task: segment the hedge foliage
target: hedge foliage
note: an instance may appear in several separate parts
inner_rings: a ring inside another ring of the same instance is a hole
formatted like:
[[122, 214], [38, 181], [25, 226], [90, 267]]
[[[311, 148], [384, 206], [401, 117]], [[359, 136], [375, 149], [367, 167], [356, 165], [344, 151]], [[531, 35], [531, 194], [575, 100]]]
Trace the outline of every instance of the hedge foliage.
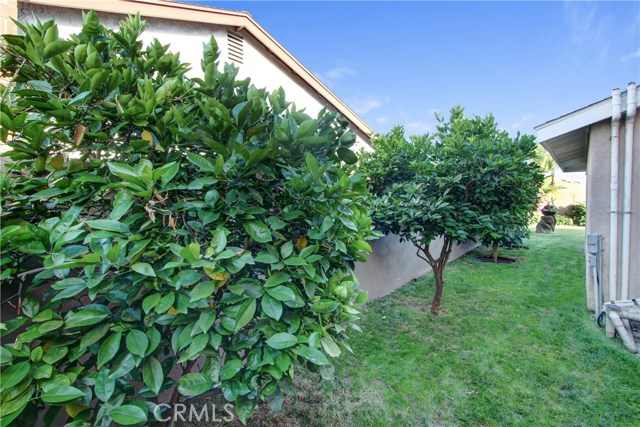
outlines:
[[365, 208], [366, 182], [353, 172], [355, 135], [337, 114], [322, 110], [315, 119], [286, 102], [282, 89], [270, 94], [238, 78], [235, 66], [217, 67], [218, 50], [214, 39], [204, 46], [201, 79], [186, 76], [189, 66], [156, 40], [144, 48], [139, 38], [146, 25], [139, 17], [129, 17], [114, 31], [102, 27], [93, 11], [85, 16], [81, 33], [62, 41], [54, 23], [18, 24], [24, 35], [3, 35], [2, 75], [12, 83], [3, 90], [1, 139], [8, 145], [2, 176], [1, 284], [4, 296], [15, 293], [9, 302], [19, 305], [19, 316], [2, 324], [3, 344], [0, 348], [2, 424], [29, 425], [46, 409], [45, 426], [64, 405], [71, 425], [150, 424], [158, 396], [174, 389], [171, 400], [219, 388], [245, 422], [262, 399], [277, 411], [282, 404], [282, 392], [290, 388], [295, 366], [303, 364], [329, 378], [332, 374], [331, 358], [339, 356], [351, 330], [358, 330], [359, 304], [367, 300], [353, 273], [354, 263], [370, 251], [371, 220]]

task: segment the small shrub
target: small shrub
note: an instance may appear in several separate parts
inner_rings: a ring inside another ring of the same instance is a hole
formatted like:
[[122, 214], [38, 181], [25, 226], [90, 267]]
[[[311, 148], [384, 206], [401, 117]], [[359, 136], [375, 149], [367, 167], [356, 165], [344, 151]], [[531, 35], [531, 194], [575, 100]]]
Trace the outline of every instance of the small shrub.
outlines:
[[572, 220], [572, 225], [581, 226], [586, 226], [586, 205], [583, 203], [579, 203], [570, 205], [567, 216]]
[[557, 225], [570, 226], [576, 225], [574, 223], [574, 222], [568, 215], [558, 214], [556, 217]]
[[[53, 21], [19, 26], [25, 35], [4, 35], [2, 76], [12, 80], [1, 105], [2, 139], [10, 149], [2, 178], [1, 283], [20, 289], [10, 301], [18, 305], [20, 316], [2, 323], [2, 335], [17, 334], [15, 342], [0, 346], [2, 425], [33, 426], [43, 410], [51, 420], [64, 404], [72, 425], [149, 424], [163, 392], [173, 390], [171, 401], [218, 388], [245, 422], [262, 399], [277, 411], [298, 363], [318, 371], [326, 378], [332, 375], [330, 358], [339, 356], [360, 314], [357, 305], [366, 299], [353, 274], [354, 264], [370, 251], [371, 221], [365, 208], [366, 182], [352, 171], [354, 134], [336, 114], [323, 111], [315, 118], [288, 106], [282, 90], [270, 94], [236, 78], [237, 68], [228, 65], [218, 70], [215, 39], [204, 46], [203, 79], [185, 77], [188, 66], [156, 40], [144, 49], [139, 38], [145, 26], [139, 17], [129, 17], [116, 31], [107, 30], [90, 11], [80, 34], [61, 41]], [[182, 372], [175, 380], [168, 376], [178, 365]]]

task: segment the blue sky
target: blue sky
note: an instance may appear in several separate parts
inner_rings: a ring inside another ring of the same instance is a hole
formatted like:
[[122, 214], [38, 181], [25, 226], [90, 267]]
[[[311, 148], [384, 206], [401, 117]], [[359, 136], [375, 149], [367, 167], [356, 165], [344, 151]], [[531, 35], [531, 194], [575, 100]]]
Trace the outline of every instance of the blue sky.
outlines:
[[408, 134], [432, 132], [435, 124], [434, 111], [446, 112], [457, 103], [464, 106], [468, 114], [483, 115], [493, 113], [501, 127], [511, 132], [533, 133], [534, 126], [607, 97], [613, 87], [625, 88], [629, 81], [640, 83], [640, 2], [346, 2], [188, 1], [222, 8], [247, 11], [290, 52], [363, 118], [377, 132], [384, 133], [395, 125], [404, 125]]

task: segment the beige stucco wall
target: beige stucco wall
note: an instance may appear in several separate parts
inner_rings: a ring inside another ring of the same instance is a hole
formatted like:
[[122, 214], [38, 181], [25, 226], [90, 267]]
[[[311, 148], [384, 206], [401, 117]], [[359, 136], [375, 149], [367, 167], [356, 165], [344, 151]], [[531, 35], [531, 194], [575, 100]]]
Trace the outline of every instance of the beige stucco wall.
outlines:
[[[589, 137], [587, 164], [587, 201], [586, 234], [602, 234], [604, 238], [604, 247], [602, 287], [605, 301], [609, 300], [609, 269], [610, 219], [610, 193], [611, 128], [610, 119], [591, 126]], [[632, 192], [630, 266], [630, 298], [640, 298], [640, 218], [638, 214], [640, 210], [640, 117], [636, 117], [634, 132], [633, 169]], [[620, 205], [617, 211], [622, 212], [622, 195], [624, 178], [623, 173], [624, 167], [625, 123], [623, 118], [620, 128], [619, 149], [619, 179]], [[594, 299], [593, 282], [587, 269], [587, 279], [586, 288], [587, 306], [590, 310], [594, 310]], [[620, 214], [619, 219], [620, 229], [618, 235], [618, 268], [620, 269], [622, 257], [621, 239], [622, 217]]]
[[[368, 290], [370, 298], [377, 298], [388, 294], [413, 279], [432, 270], [426, 261], [417, 257], [414, 245], [410, 242], [400, 242], [400, 238], [394, 234], [370, 242], [374, 251], [369, 255], [366, 263], [356, 263], [355, 273], [363, 289]], [[461, 245], [454, 246], [450, 258], [450, 262], [458, 258], [477, 246], [476, 244], [469, 242]], [[442, 246], [442, 239], [438, 239], [431, 244], [430, 250], [438, 255]]]

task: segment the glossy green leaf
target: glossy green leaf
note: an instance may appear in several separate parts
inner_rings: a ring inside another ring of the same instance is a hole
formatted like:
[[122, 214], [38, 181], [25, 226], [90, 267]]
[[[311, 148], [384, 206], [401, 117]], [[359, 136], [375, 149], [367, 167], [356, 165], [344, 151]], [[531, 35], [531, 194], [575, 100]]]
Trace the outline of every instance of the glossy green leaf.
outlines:
[[227, 380], [233, 378], [236, 374], [240, 372], [242, 368], [242, 361], [239, 359], [229, 359], [231, 360], [226, 360], [220, 371], [220, 380]]
[[56, 55], [63, 53], [69, 49], [73, 46], [72, 42], [60, 40], [57, 40], [53, 42], [46, 45], [43, 51], [43, 54], [46, 60]]
[[236, 317], [236, 325], [235, 330], [237, 331], [245, 326], [252, 320], [256, 310], [256, 300], [251, 298], [245, 301], [239, 308]]
[[340, 356], [341, 352], [341, 351], [337, 344], [336, 343], [330, 336], [326, 335], [327, 336], [323, 336], [320, 340], [321, 343], [323, 348], [328, 355], [332, 357], [336, 357]]
[[71, 386], [65, 385], [59, 386], [54, 386], [49, 389], [40, 396], [42, 400], [46, 403], [53, 404], [62, 403], [72, 401], [80, 397], [84, 396], [84, 392], [77, 388]]
[[116, 379], [109, 376], [110, 372], [108, 369], [102, 369], [96, 377], [94, 391], [97, 398], [104, 402], [108, 401], [113, 394], [115, 390]]
[[209, 160], [195, 153], [187, 152], [186, 154], [189, 161], [198, 167], [201, 171], [206, 172], [215, 172], [215, 167]]
[[288, 301], [295, 301], [295, 294], [290, 288], [280, 285], [282, 286], [278, 286], [271, 288], [267, 288], [266, 291], [270, 296], [277, 300], [285, 302]]
[[73, 328], [92, 325], [99, 323], [110, 315], [102, 311], [94, 310], [80, 310], [70, 313], [65, 320], [64, 328]]
[[29, 362], [24, 361], [8, 367], [2, 370], [0, 374], [0, 387], [3, 391], [8, 390], [20, 382], [26, 377], [30, 370], [31, 366]]
[[266, 343], [271, 347], [278, 350], [288, 348], [298, 343], [297, 337], [289, 333], [277, 333], [267, 340]]
[[218, 254], [224, 250], [227, 244], [227, 239], [224, 228], [218, 228], [212, 233], [213, 236], [210, 243], [210, 247], [213, 248], [214, 254]]
[[117, 193], [115, 198], [113, 202], [113, 209], [109, 215], [109, 219], [116, 221], [120, 220], [123, 216], [127, 214], [134, 202], [134, 198], [127, 192], [123, 190]]
[[157, 395], [160, 391], [164, 380], [164, 374], [162, 366], [158, 360], [154, 357], [148, 357], [143, 364], [142, 369], [143, 380], [145, 384], [151, 390]]
[[69, 350], [67, 346], [61, 346], [57, 347], [52, 347], [45, 350], [42, 359], [45, 363], [53, 364], [57, 362], [66, 356]]
[[190, 295], [190, 303], [204, 298], [210, 297], [214, 292], [217, 286], [217, 283], [213, 281], [208, 281], [204, 282], [200, 282], [191, 290]]
[[159, 302], [162, 297], [162, 295], [158, 293], [154, 293], [144, 298], [142, 305], [142, 307], [145, 313], [149, 313]]
[[147, 414], [144, 410], [139, 407], [135, 405], [121, 405], [123, 406], [116, 407], [110, 410], [107, 414], [117, 423], [124, 425], [131, 425], [141, 423], [147, 421]]
[[350, 149], [343, 147], [341, 147], [337, 149], [337, 151], [338, 157], [343, 161], [348, 164], [353, 164], [357, 163], [358, 159], [357, 155], [352, 151]]
[[35, 297], [31, 296], [26, 296], [22, 302], [22, 310], [25, 315], [32, 318], [37, 314], [40, 308], [40, 303]]
[[122, 334], [118, 332], [113, 333], [102, 342], [100, 348], [98, 352], [97, 365], [99, 369], [114, 358], [118, 351], [120, 347], [120, 343]]
[[146, 276], [157, 277], [153, 268], [150, 264], [142, 262], [139, 262], [135, 264], [130, 267], [135, 271]]
[[320, 350], [303, 345], [294, 348], [293, 351], [307, 360], [317, 365], [325, 365], [329, 364], [328, 360], [324, 354]]
[[272, 241], [271, 231], [263, 222], [256, 220], [251, 221], [246, 221], [242, 223], [244, 229], [251, 238], [255, 241], [259, 243], [267, 243]]
[[266, 315], [275, 320], [280, 320], [282, 315], [283, 309], [281, 302], [273, 298], [268, 295], [264, 295], [261, 300], [261, 306], [262, 310]]
[[305, 259], [300, 257], [291, 257], [289, 258], [284, 260], [284, 264], [286, 265], [293, 266], [302, 266], [307, 265], [307, 263]]
[[148, 347], [149, 343], [148, 338], [145, 333], [139, 330], [133, 329], [127, 334], [126, 339], [126, 347], [132, 354], [140, 356], [144, 356]]
[[185, 396], [195, 396], [203, 393], [209, 390], [213, 387], [213, 383], [211, 379], [201, 373], [189, 373], [182, 376], [178, 381], [177, 389], [180, 393]]
[[269, 288], [277, 286], [290, 280], [291, 276], [289, 274], [282, 272], [277, 272], [279, 273], [272, 274], [267, 280], [264, 284], [264, 288]]

